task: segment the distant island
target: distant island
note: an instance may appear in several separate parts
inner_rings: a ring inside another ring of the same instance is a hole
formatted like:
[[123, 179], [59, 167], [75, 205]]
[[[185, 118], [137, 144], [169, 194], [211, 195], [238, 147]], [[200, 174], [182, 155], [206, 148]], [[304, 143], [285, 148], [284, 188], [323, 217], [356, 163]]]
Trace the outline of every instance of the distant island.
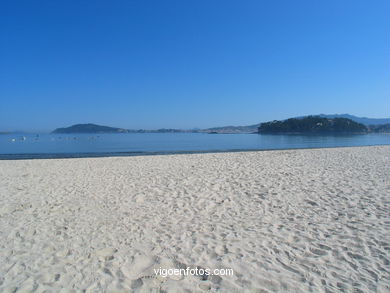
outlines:
[[325, 118], [318, 116], [308, 116], [303, 118], [291, 118], [286, 120], [280, 121], [277, 120], [269, 122], [263, 123], [259, 126], [258, 131], [260, 133], [269, 133], [273, 134], [284, 133], [306, 133], [310, 134], [319, 133], [365, 133], [369, 131], [368, 127], [362, 124], [346, 118]]
[[175, 129], [165, 128], [152, 130], [142, 129], [127, 129], [105, 126], [89, 123], [87, 124], [78, 124], [70, 126], [71, 127], [58, 128], [50, 133], [57, 134], [87, 133], [201, 133], [218, 134], [249, 133], [253, 133], [257, 131], [257, 127], [261, 124], [259, 124], [248, 126], [233, 126], [219, 127], [204, 129], [191, 129], [187, 130], [183, 129]]
[[[348, 114], [319, 114], [317, 115], [310, 115], [306, 116], [294, 117], [292, 118], [300, 119], [311, 116], [313, 116], [332, 119], [337, 118], [345, 118], [364, 125], [366, 126], [369, 132], [390, 132], [390, 118], [374, 118], [360, 117]], [[261, 123], [244, 126], [228, 126], [216, 127], [204, 129], [197, 130], [196, 132], [205, 133], [232, 134], [237, 133], [258, 133], [258, 129]]]
[[277, 121], [273, 121], [245, 126], [226, 126], [201, 129], [178, 129], [164, 128], [152, 130], [142, 129], [128, 129], [105, 126], [90, 123], [86, 124], [78, 124], [67, 127], [55, 129], [52, 133], [57, 134], [86, 133], [197, 133], [220, 134], [261, 133], [289, 133], [293, 132], [298, 133], [309, 132], [314, 133], [318, 132], [339, 133], [343, 132], [364, 133], [369, 132], [386, 133], [390, 133], [390, 118], [373, 118], [359, 117], [347, 114], [318, 114], [320, 115], [303, 116]]
[[79, 124], [73, 125], [69, 127], [63, 128], [59, 128], [55, 129], [52, 133], [57, 134], [81, 133], [126, 133], [129, 131], [128, 130], [121, 128], [119, 128], [104, 126], [103, 126], [90, 123], [86, 124]]

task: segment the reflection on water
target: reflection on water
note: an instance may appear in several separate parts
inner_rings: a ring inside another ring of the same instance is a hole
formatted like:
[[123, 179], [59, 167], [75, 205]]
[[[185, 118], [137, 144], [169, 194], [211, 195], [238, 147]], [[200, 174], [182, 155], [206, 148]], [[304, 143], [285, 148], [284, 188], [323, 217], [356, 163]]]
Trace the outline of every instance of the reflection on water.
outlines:
[[0, 156], [4, 159], [6, 154], [82, 154], [127, 153], [154, 152], [176, 152], [245, 150], [305, 148], [351, 146], [381, 145], [390, 144], [390, 134], [337, 135], [273, 135], [243, 134], [223, 134], [215, 135], [195, 133], [131, 133], [129, 134], [83, 134], [63, 135], [46, 134], [0, 135]]

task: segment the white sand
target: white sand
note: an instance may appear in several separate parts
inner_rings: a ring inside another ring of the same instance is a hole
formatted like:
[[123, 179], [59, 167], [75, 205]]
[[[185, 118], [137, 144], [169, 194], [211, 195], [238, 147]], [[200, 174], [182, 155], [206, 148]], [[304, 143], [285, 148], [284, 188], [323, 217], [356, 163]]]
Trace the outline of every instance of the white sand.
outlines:
[[[390, 292], [390, 146], [373, 147], [183, 155], [108, 158], [0, 161], [0, 292], [57, 292], [62, 288], [76, 292], [84, 289], [88, 292], [195, 292], [199, 291], [242, 292]], [[153, 268], [182, 268], [191, 267], [234, 269], [234, 276], [211, 277], [179, 276], [165, 278], [154, 275]]]

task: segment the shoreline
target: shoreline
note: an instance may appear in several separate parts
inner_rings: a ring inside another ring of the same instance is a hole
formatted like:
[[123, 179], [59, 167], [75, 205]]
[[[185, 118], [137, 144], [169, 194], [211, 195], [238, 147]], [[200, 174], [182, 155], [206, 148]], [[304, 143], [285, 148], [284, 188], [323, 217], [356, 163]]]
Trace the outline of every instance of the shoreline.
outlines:
[[384, 146], [389, 146], [390, 144], [374, 144], [370, 145], [342, 146], [314, 147], [281, 148], [255, 149], [238, 149], [216, 150], [182, 151], [144, 151], [136, 152], [138, 151], [130, 152], [107, 152], [85, 153], [40, 153], [4, 154], [0, 154], [0, 161], [28, 160], [51, 159], [67, 159], [90, 158], [132, 157], [155, 156], [179, 155], [202, 154], [234, 153], [277, 151], [296, 150], [307, 150], [326, 149], [349, 148]]

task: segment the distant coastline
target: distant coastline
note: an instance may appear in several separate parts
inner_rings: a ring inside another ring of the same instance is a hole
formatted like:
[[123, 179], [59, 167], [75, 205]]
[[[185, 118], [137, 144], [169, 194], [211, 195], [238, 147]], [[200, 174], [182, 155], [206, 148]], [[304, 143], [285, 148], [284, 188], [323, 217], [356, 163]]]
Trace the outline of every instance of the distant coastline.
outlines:
[[[227, 126], [202, 129], [177, 129], [165, 128], [153, 130], [137, 129], [129, 129], [106, 126], [91, 123], [83, 124], [77, 124], [67, 127], [58, 128], [50, 133], [57, 134], [88, 133], [92, 133], [96, 134], [101, 133], [198, 133], [221, 134], [259, 133], [259, 129], [263, 125], [261, 132], [266, 133], [282, 134], [295, 133], [313, 133], [317, 132], [322, 133], [328, 132], [329, 133], [364, 133], [373, 132], [384, 133], [390, 132], [390, 118], [373, 118], [359, 117], [347, 114], [334, 114], [330, 115], [322, 114], [317, 115], [313, 115], [297, 117], [278, 121], [278, 120], [244, 126]], [[315, 125], [305, 128], [295, 128], [293, 127], [309, 117], [317, 117], [319, 120], [315, 123], [321, 123], [326, 124], [326, 127], [315, 127]], [[332, 129], [332, 121], [339, 123], [345, 122], [348, 126], [341, 129]], [[279, 130], [274, 126], [279, 125]]]

